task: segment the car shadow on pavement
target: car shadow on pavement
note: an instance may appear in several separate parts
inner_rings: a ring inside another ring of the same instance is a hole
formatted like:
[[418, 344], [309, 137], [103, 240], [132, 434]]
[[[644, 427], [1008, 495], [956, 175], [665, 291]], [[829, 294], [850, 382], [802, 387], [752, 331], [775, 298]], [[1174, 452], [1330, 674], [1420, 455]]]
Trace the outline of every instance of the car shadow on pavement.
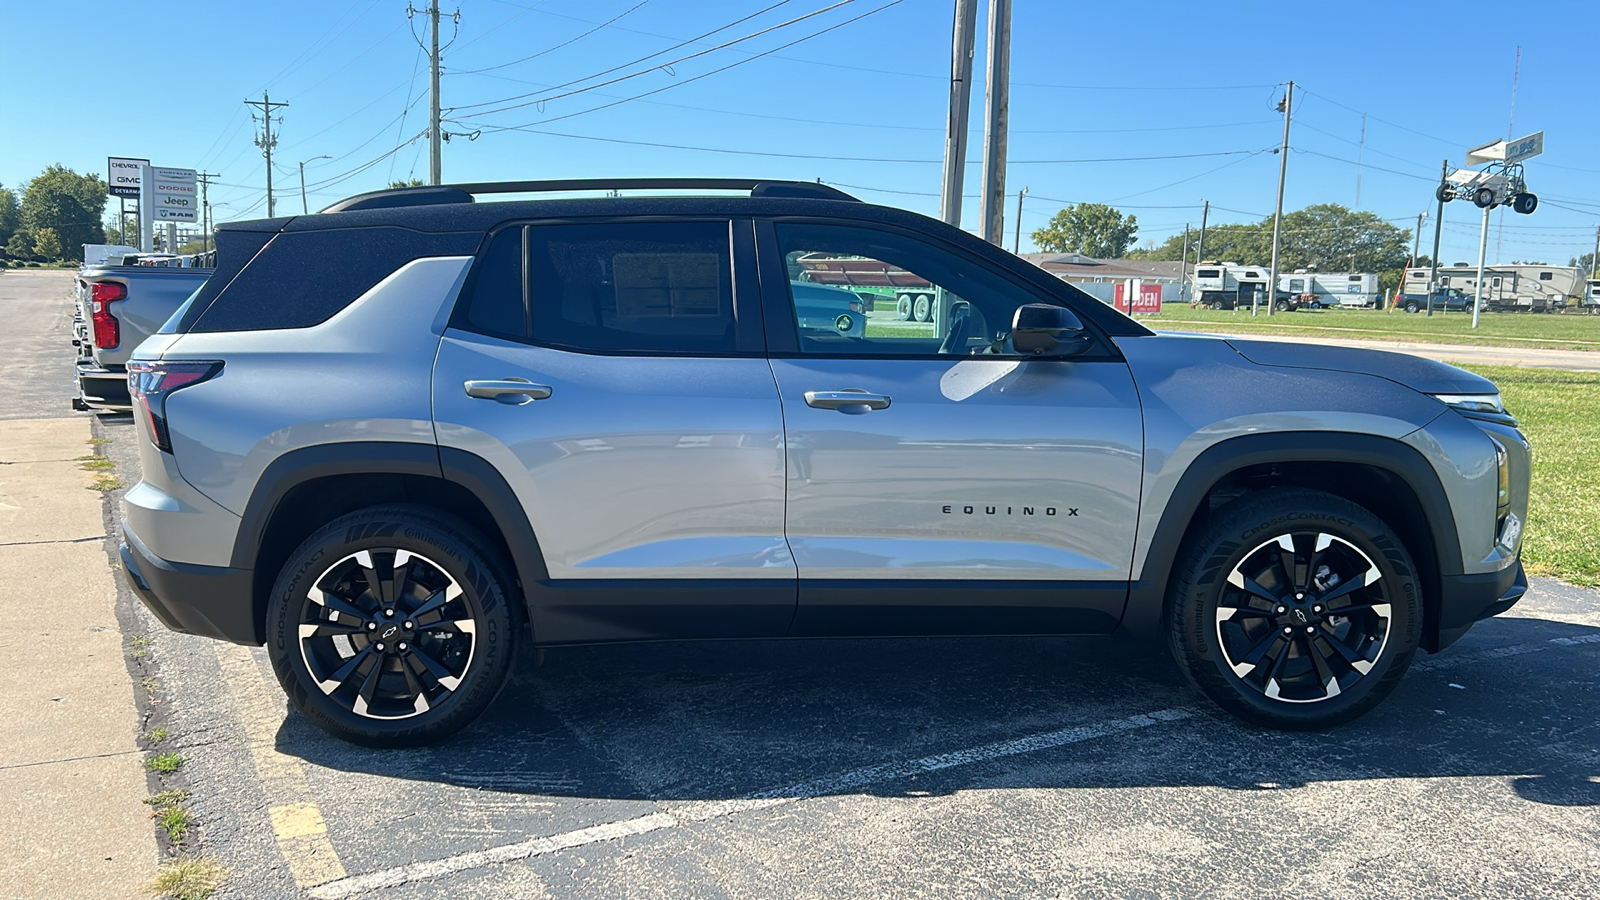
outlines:
[[[341, 743], [290, 710], [277, 736], [278, 750], [332, 770], [512, 794], [631, 800], [727, 800], [821, 783], [834, 776], [956, 751], [975, 751], [970, 762], [911, 775], [838, 781], [852, 793], [903, 796], [988, 787], [1213, 786], [1244, 791], [1277, 790], [1332, 780], [1485, 776], [1508, 778], [1519, 797], [1538, 804], [1600, 806], [1595, 749], [1600, 744], [1600, 629], [1541, 619], [1503, 617], [1482, 623], [1460, 643], [1437, 656], [1421, 656], [1390, 699], [1361, 720], [1327, 732], [1287, 733], [1257, 729], [1229, 718], [1185, 682], [1159, 647], [1108, 639], [1070, 638], [767, 641], [558, 648], [535, 670], [527, 653], [510, 683], [483, 719], [440, 746], [406, 750], [373, 750]], [[1106, 735], [1056, 744], [1036, 752], [987, 754], [981, 749], [1016, 739], [1110, 723]], [[1170, 720], [1140, 717], [1173, 710]]]

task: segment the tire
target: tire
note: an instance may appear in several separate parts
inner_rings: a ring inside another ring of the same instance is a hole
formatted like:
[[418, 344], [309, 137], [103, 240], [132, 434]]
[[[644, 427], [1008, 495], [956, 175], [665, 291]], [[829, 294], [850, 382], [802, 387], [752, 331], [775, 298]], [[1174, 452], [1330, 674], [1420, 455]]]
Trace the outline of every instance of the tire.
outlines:
[[[1378, 704], [1403, 676], [1418, 646], [1422, 618], [1420, 590], [1411, 558], [1396, 534], [1372, 513], [1342, 498], [1310, 489], [1278, 488], [1244, 496], [1218, 511], [1184, 546], [1168, 589], [1169, 641], [1175, 659], [1191, 681], [1223, 709], [1255, 725], [1288, 730], [1321, 730], [1354, 719]], [[1284, 579], [1285, 557], [1293, 561], [1294, 571]], [[1273, 601], [1245, 588], [1252, 584]], [[1293, 555], [1281, 549], [1286, 536]]]
[[1284, 312], [1290, 311], [1290, 306], [1288, 302], [1280, 300], [1275, 302], [1275, 308], [1277, 311]]
[[913, 301], [911, 297], [907, 295], [901, 295], [897, 301], [896, 312], [898, 320], [903, 321], [911, 321], [913, 312]]
[[1473, 195], [1473, 203], [1480, 208], [1486, 209], [1494, 207], [1496, 203], [1495, 193], [1493, 189], [1486, 187], [1481, 187], [1476, 190]]
[[1414, 301], [1410, 301], [1404, 306], [1406, 313], [1415, 314], [1419, 312], [1420, 308], [1419, 304]]
[[1531, 214], [1537, 209], [1538, 203], [1538, 199], [1536, 195], [1527, 192], [1517, 194], [1513, 199], [1512, 204], [1514, 211], [1520, 214]]
[[917, 295], [914, 307], [914, 319], [918, 322], [928, 322], [932, 320], [932, 298], [928, 295]]
[[1449, 202], [1455, 198], [1456, 194], [1454, 188], [1448, 184], [1440, 184], [1436, 189], [1436, 199], [1440, 202]]
[[[311, 534], [292, 554], [277, 578], [267, 609], [268, 652], [277, 677], [294, 707], [319, 727], [346, 741], [373, 747], [414, 747], [444, 739], [475, 721], [504, 686], [513, 656], [517, 620], [507, 588], [515, 583], [492, 543], [463, 520], [428, 507], [384, 504], [344, 515]], [[374, 596], [374, 589], [397, 592], [395, 600]], [[401, 563], [400, 584], [394, 584], [396, 562]]]

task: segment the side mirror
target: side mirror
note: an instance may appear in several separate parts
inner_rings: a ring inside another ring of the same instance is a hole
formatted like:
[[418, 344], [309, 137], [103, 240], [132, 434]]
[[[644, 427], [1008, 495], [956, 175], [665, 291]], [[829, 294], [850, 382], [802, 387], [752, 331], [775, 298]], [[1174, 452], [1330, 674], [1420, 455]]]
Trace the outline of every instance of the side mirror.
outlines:
[[1085, 330], [1080, 320], [1067, 308], [1046, 304], [1026, 304], [1016, 310], [1012, 322], [1011, 343], [1017, 353], [1027, 356], [1041, 356], [1068, 358], [1083, 354], [1093, 346], [1093, 338]]

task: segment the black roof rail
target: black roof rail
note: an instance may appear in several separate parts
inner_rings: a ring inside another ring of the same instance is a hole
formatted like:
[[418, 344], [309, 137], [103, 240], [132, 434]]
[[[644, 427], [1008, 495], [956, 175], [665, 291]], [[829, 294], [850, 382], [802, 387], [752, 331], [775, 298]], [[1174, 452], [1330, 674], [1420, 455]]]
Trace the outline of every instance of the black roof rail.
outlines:
[[359, 194], [334, 203], [320, 212], [328, 213], [355, 210], [473, 202], [475, 194], [533, 193], [616, 190], [700, 190], [749, 191], [752, 197], [804, 198], [859, 202], [858, 198], [819, 182], [726, 178], [604, 178], [505, 182], [488, 182], [394, 188]]

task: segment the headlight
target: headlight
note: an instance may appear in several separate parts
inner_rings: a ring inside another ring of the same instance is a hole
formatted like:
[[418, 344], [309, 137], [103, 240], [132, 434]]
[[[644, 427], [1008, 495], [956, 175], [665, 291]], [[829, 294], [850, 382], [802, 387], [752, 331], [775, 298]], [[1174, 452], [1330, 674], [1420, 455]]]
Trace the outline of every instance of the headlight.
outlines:
[[1483, 413], [1504, 414], [1505, 410], [1499, 393], [1487, 394], [1432, 394], [1434, 398], [1460, 411], [1468, 413]]

